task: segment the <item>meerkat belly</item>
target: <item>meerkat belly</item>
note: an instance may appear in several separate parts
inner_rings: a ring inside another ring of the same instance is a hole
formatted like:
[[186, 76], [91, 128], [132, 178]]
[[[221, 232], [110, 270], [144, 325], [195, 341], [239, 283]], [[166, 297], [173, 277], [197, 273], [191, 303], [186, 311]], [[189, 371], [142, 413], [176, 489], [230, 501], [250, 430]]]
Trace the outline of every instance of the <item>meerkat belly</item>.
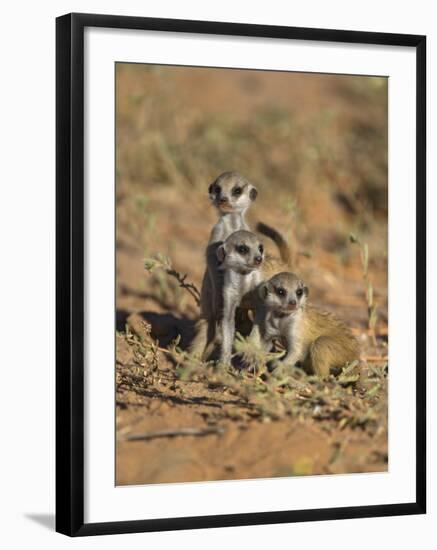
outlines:
[[265, 320], [263, 324], [263, 328], [262, 332], [264, 341], [272, 343], [274, 340], [281, 339], [282, 335], [282, 328], [281, 323], [279, 318], [272, 315], [268, 315]]
[[243, 276], [243, 280], [241, 282], [241, 286], [242, 296], [246, 295], [252, 291], [258, 286], [261, 281], [261, 277], [260, 272], [256, 271], [248, 275]]

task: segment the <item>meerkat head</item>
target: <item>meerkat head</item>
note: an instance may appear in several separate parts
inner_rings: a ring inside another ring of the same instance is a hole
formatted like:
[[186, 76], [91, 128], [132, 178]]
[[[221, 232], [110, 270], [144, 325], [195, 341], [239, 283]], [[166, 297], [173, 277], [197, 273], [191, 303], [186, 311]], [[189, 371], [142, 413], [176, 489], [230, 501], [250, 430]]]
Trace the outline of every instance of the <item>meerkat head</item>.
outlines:
[[223, 172], [209, 187], [209, 198], [222, 214], [234, 212], [242, 212], [249, 208], [252, 203], [256, 198], [258, 193], [256, 188], [245, 178], [237, 172]]
[[263, 245], [255, 234], [249, 231], [244, 230], [240, 230], [231, 234], [217, 250], [217, 257], [220, 263], [219, 268], [223, 270], [228, 269], [235, 271], [241, 274], [248, 274], [260, 267], [264, 258], [264, 249]]
[[269, 309], [274, 310], [282, 315], [292, 315], [305, 305], [309, 293], [308, 288], [302, 280], [298, 276], [293, 273], [283, 272], [274, 276], [269, 280], [261, 284], [259, 288], [259, 295], [264, 305]]

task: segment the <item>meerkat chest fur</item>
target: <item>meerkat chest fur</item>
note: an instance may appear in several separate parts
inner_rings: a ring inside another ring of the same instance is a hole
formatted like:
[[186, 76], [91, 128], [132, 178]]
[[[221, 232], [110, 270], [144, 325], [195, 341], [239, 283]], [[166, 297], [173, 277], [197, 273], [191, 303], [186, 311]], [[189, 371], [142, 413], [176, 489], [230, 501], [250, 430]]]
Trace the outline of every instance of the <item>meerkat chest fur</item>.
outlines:
[[232, 301], [236, 302], [239, 306], [243, 297], [259, 285], [261, 281], [261, 273], [257, 270], [251, 272], [246, 274], [231, 270], [227, 270], [224, 274], [224, 283], [223, 288], [227, 298]]
[[286, 334], [289, 342], [295, 342], [301, 339], [302, 324], [302, 317], [304, 313], [302, 310], [298, 310], [292, 315], [279, 315], [274, 311], [266, 311], [265, 318], [263, 324], [263, 336], [265, 339], [270, 341], [274, 339], [283, 338]]
[[211, 232], [210, 240], [209, 242], [210, 244], [224, 241], [233, 233], [239, 230], [248, 230], [248, 226], [245, 220], [244, 216], [244, 212], [236, 212], [232, 213], [229, 213], [222, 215], [213, 228]]

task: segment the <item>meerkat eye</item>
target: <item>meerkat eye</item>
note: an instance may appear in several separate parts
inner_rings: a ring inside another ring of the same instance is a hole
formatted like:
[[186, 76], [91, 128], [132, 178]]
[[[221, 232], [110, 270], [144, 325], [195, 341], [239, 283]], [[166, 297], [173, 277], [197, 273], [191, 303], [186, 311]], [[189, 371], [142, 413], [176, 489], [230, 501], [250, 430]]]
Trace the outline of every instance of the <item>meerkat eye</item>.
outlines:
[[275, 289], [277, 295], [283, 297], [286, 295], [286, 290], [284, 288], [280, 287], [279, 287]]
[[300, 296], [301, 298], [303, 294], [303, 290], [302, 288], [298, 288], [296, 291], [296, 296], [300, 298]]
[[213, 189], [213, 191], [215, 194], [219, 194], [221, 191], [221, 189], [219, 185], [215, 185]]
[[238, 245], [236, 248], [237, 252], [242, 255], [244, 255], [248, 254], [249, 250], [248, 246], [244, 245]]
[[260, 253], [262, 254], [264, 252], [264, 248], [262, 244], [260, 244], [258, 248]]
[[235, 187], [232, 192], [232, 195], [235, 196], [240, 196], [242, 192], [242, 191], [241, 187]]

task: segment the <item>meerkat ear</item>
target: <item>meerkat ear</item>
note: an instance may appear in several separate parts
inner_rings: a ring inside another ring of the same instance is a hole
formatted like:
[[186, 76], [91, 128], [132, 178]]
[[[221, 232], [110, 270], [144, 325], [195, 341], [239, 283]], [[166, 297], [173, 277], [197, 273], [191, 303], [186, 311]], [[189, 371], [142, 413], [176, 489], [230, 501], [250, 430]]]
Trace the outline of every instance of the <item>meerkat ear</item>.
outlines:
[[260, 298], [264, 300], [267, 296], [269, 292], [268, 285], [268, 283], [264, 283], [259, 286], [259, 290], [258, 290]]
[[223, 262], [226, 256], [226, 252], [223, 244], [217, 248], [216, 254], [219, 261], [221, 263]]
[[214, 182], [210, 184], [208, 188], [208, 193], [211, 194], [212, 194], [213, 186], [214, 186]]
[[253, 186], [252, 185], [249, 194], [249, 196], [252, 201], [255, 201], [257, 197], [258, 193], [257, 189]]

